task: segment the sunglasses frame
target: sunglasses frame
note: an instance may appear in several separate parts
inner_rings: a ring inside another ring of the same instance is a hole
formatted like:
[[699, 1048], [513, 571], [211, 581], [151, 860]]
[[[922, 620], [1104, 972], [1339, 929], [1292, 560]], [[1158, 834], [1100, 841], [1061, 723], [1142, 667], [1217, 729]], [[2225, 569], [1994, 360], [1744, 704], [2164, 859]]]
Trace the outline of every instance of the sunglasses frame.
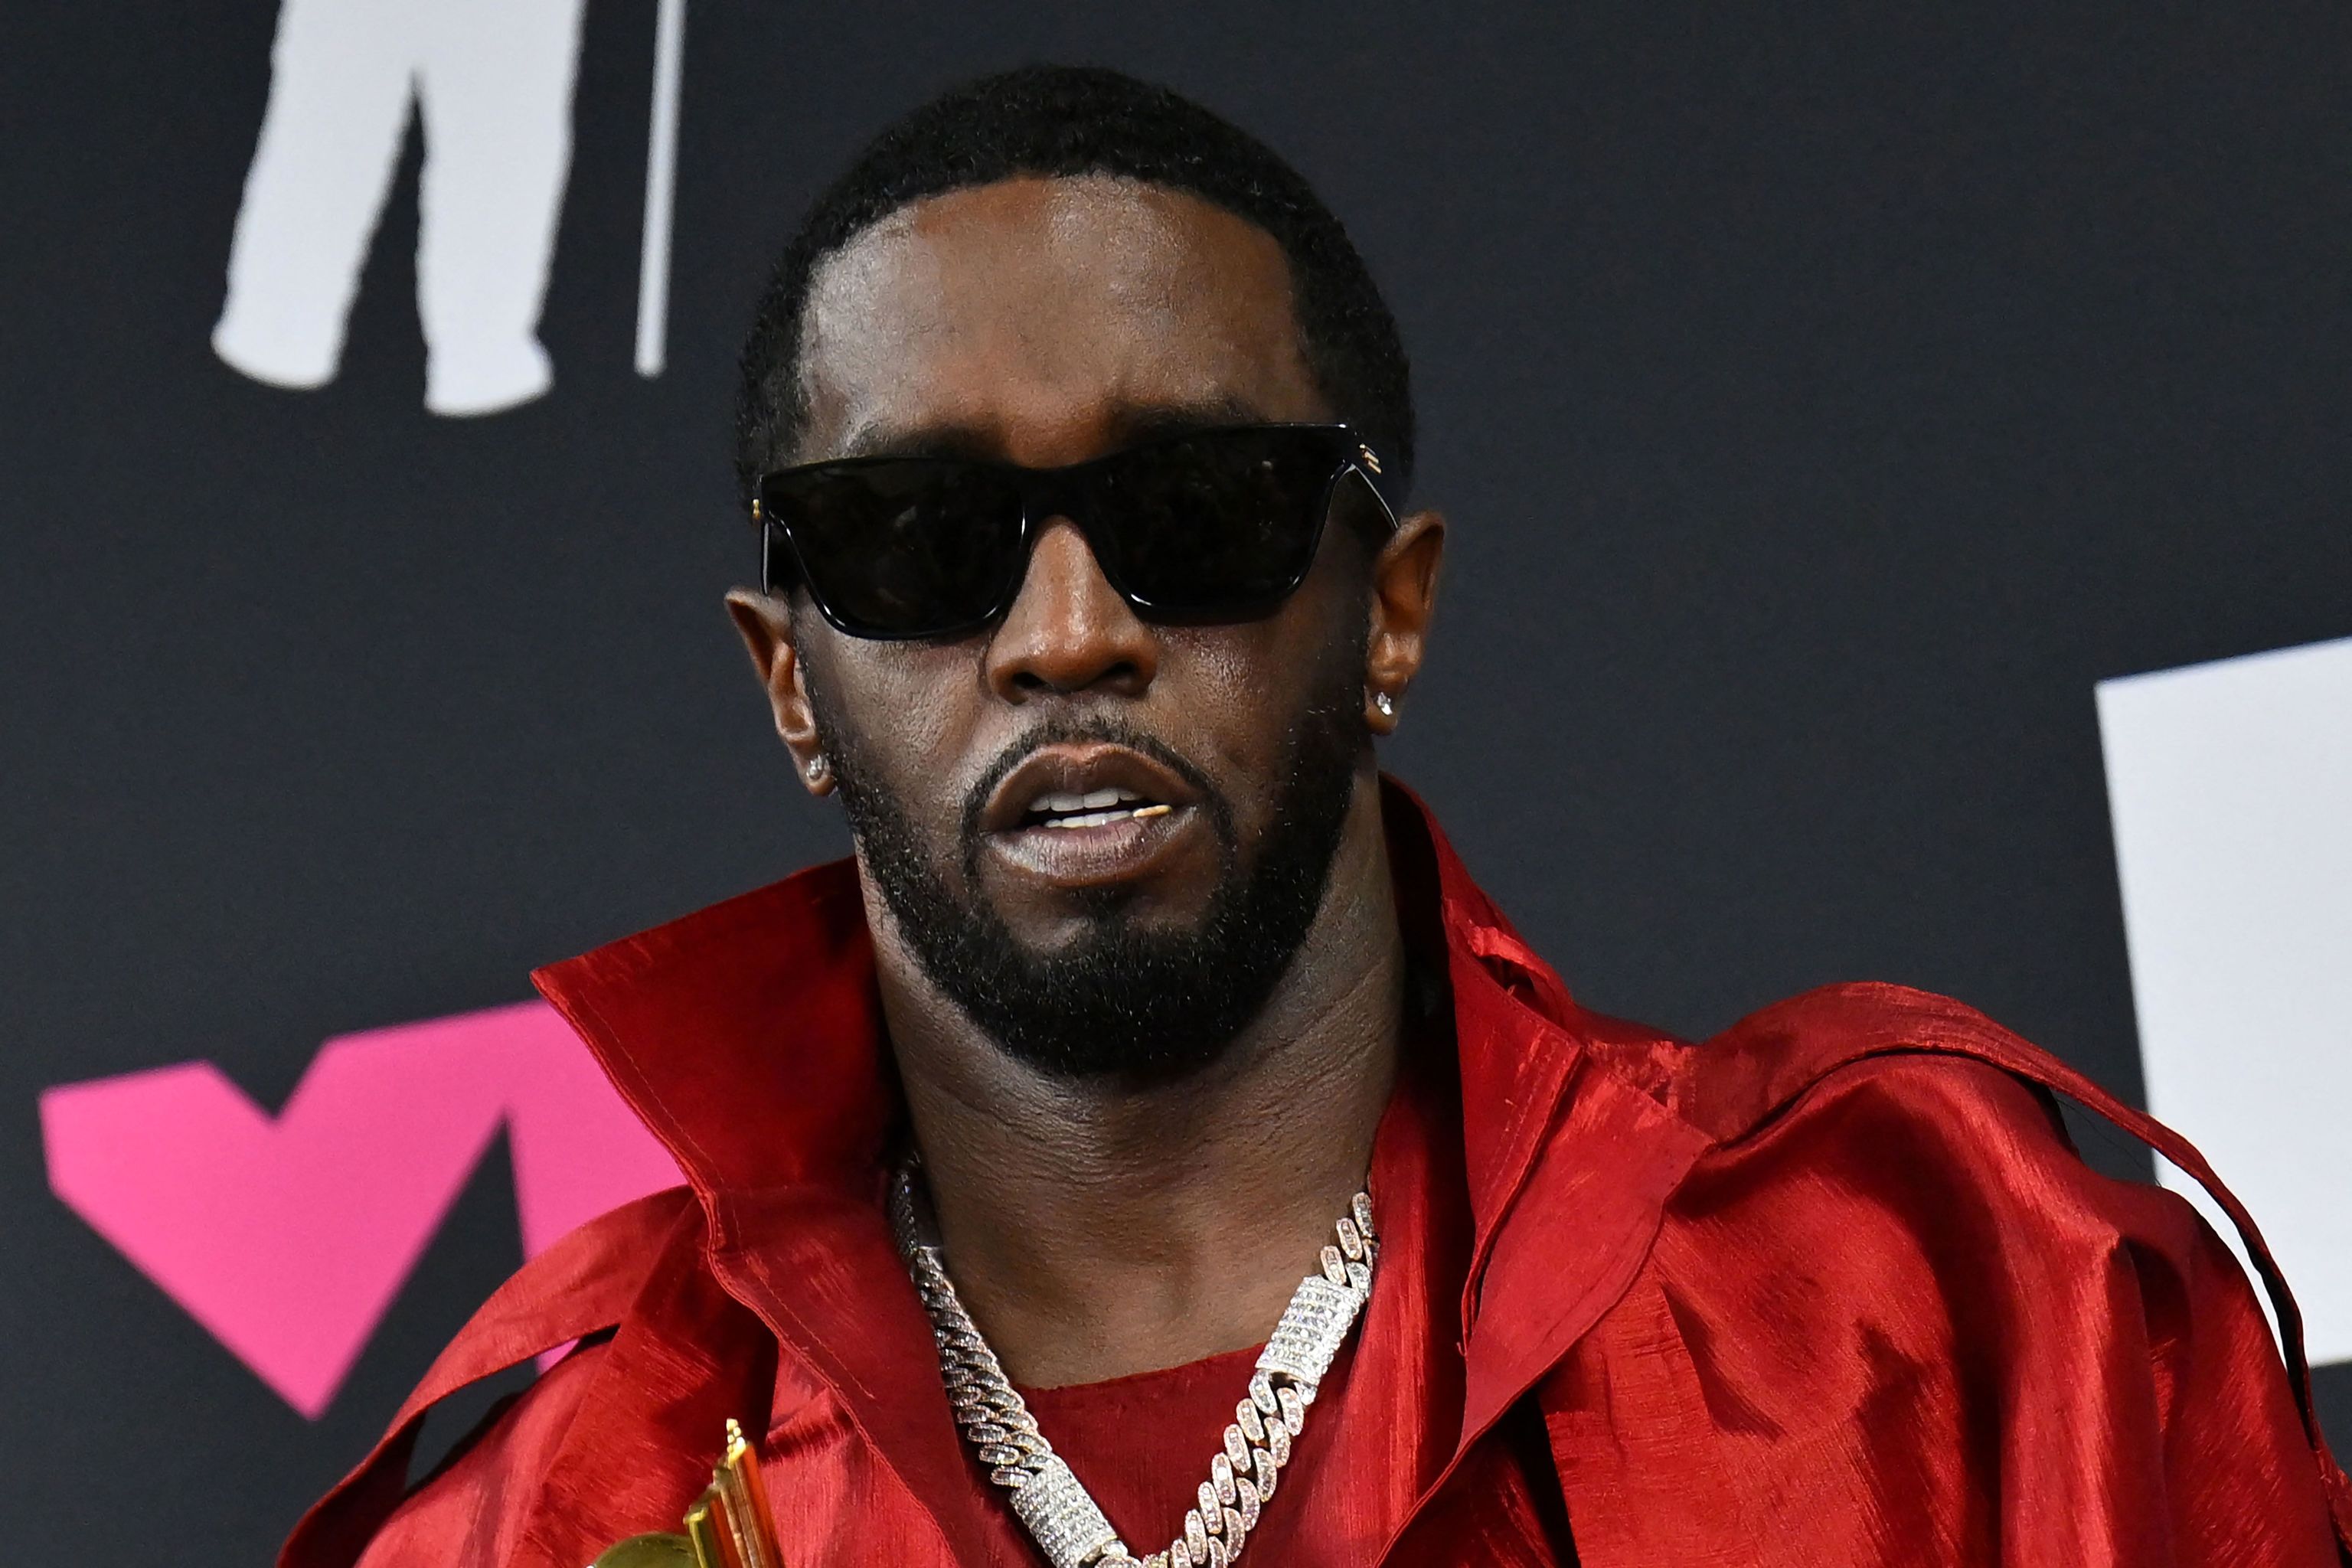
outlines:
[[[873, 641], [941, 641], [962, 637], [991, 624], [1009, 610], [1022, 589], [1035, 539], [1046, 522], [1065, 518], [1081, 531], [1108, 583], [1137, 614], [1153, 621], [1223, 625], [1268, 614], [1296, 592], [1313, 567], [1340, 482], [1352, 473], [1363, 479], [1391, 533], [1399, 524], [1397, 507], [1387, 491], [1379, 457], [1351, 426], [1338, 423], [1274, 422], [1187, 429], [1148, 439], [1084, 462], [1042, 469], [989, 458], [956, 459], [1008, 476], [1022, 503], [1017, 548], [1020, 568], [984, 614], [940, 628], [909, 632], [882, 632], [848, 622], [829, 603], [808, 571], [787, 521], [765, 512], [759, 496], [773, 479], [820, 469], [836, 473], [911, 460], [886, 454], [799, 464], [762, 474], [755, 486], [750, 517], [761, 534], [761, 586], [772, 595], [784, 582], [778, 545], [825, 621], [845, 635]], [[1092, 472], [1152, 448], [1227, 433], [1244, 434], [1283, 431], [1310, 432], [1333, 438], [1339, 455], [1319, 495], [1301, 568], [1276, 593], [1211, 612], [1164, 612], [1118, 581], [1106, 562], [1087, 502]]]

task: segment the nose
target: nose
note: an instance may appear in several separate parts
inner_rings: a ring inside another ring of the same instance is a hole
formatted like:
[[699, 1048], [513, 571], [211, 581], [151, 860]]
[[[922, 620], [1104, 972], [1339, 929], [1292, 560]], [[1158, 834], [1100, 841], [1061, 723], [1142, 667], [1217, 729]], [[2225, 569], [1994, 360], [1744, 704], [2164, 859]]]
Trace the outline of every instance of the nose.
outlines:
[[1050, 521], [1034, 541], [1022, 587], [988, 643], [985, 675], [992, 690], [1007, 702], [1024, 702], [1042, 696], [1099, 692], [1139, 698], [1156, 675], [1158, 647], [1150, 629], [1108, 583], [1080, 531], [1066, 518]]

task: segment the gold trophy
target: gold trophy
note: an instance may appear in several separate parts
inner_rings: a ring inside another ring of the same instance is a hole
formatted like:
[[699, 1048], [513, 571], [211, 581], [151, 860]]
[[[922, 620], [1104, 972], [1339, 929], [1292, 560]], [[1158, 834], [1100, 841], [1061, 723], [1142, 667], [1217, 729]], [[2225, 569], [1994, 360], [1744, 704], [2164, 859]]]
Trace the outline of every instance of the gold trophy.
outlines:
[[783, 1568], [766, 1492], [761, 1483], [757, 1458], [735, 1419], [727, 1420], [724, 1448], [710, 1484], [684, 1515], [684, 1533], [654, 1532], [632, 1536], [614, 1543], [596, 1557], [589, 1568]]

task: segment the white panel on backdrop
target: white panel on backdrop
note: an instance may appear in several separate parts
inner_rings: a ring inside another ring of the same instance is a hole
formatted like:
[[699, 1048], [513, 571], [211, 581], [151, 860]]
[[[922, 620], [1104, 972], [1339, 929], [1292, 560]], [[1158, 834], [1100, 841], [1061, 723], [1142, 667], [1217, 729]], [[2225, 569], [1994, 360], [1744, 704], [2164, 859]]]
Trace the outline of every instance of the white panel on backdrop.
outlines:
[[212, 343], [226, 363], [260, 381], [298, 389], [322, 385], [337, 374], [350, 305], [399, 158], [413, 103], [421, 113], [425, 154], [419, 189], [418, 312], [427, 349], [427, 408], [452, 416], [491, 413], [539, 396], [550, 385], [552, 372], [537, 333], [571, 154], [572, 106], [583, 0], [284, 0], [278, 25], [269, 99], [232, 242], [226, 301]]
[[654, 81], [649, 117], [647, 169], [640, 259], [640, 286], [635, 363], [639, 374], [649, 378], [660, 376], [666, 365], [666, 336], [679, 109], [683, 72], [685, 0], [659, 0], [656, 16]]
[[[2252, 1212], [2297, 1293], [2314, 1362], [2352, 1360], [2352, 638], [2100, 683], [2097, 697], [2149, 1110], [2192, 1141]], [[2191, 1192], [2226, 1237], [2231, 1228], [2181, 1174], [2166, 1166], [2167, 1184]]]

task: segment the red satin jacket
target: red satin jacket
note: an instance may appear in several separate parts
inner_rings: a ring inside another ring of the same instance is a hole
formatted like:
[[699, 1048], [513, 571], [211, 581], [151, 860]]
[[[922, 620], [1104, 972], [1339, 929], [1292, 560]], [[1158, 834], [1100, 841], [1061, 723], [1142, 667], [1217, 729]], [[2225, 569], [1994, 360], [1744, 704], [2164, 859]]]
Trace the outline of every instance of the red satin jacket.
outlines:
[[[1381, 1183], [1444, 1182], [1461, 1235], [1384, 1270], [1331, 1409], [1321, 1400], [1266, 1519], [1292, 1526], [1266, 1564], [1584, 1564], [1586, 1568], [2005, 1563], [2046, 1568], [2337, 1564], [2352, 1559], [2352, 1493], [2314, 1421], [2295, 1310], [2247, 1217], [2184, 1142], [1969, 1009], [1885, 984], [1828, 987], [1770, 1008], [1698, 1047], [1582, 1010], [1474, 885], [1415, 800], [1387, 795], [1404, 910], [1450, 983], [1452, 1080], [1383, 1122], [1372, 1178], [1385, 1215], [1420, 1201]], [[374, 1451], [296, 1527], [281, 1568], [580, 1568], [613, 1540], [675, 1522], [707, 1480], [726, 1417], [757, 1429], [789, 1563], [1033, 1564], [1038, 1560], [960, 1444], [882, 1208], [882, 1152], [897, 1120], [855, 869], [823, 867], [541, 972], [537, 977], [689, 1180], [585, 1226], [517, 1273], [445, 1351]], [[2145, 1141], [2211, 1189], [2263, 1268], [2287, 1345], [2284, 1365], [2236, 1260], [2178, 1195], [2097, 1175], [2073, 1153], [2050, 1092], [2071, 1096]], [[575, 1339], [585, 1342], [413, 1491], [405, 1471], [425, 1411], [459, 1387]], [[1155, 1377], [1246, 1378], [1246, 1355]]]

